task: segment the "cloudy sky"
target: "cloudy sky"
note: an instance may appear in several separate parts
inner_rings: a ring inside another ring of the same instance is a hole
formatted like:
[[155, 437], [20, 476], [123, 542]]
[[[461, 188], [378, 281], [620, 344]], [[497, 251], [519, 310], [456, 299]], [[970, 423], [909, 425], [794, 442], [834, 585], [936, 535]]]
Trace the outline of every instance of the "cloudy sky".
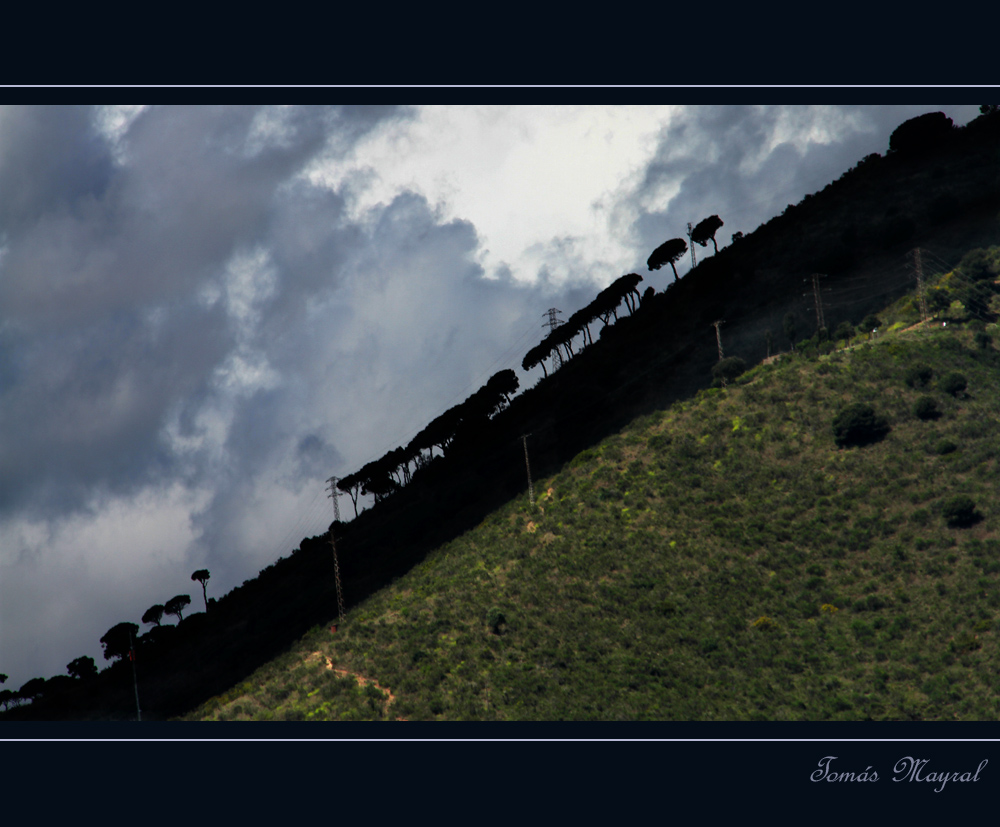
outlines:
[[503, 368], [515, 368], [525, 388], [537, 379], [519, 369], [523, 354], [542, 337], [543, 313], [555, 305], [566, 317], [623, 273], [638, 272], [660, 292], [672, 277], [669, 268], [649, 274], [644, 263], [652, 249], [711, 213], [721, 215], [720, 246], [818, 189], [870, 152], [885, 152], [894, 126], [922, 112], [942, 110], [961, 125], [979, 113], [977, 106], [138, 106], [0, 107], [0, 669], [14, 690], [32, 677], [52, 677], [81, 654], [103, 661], [99, 639], [108, 628], [182, 592], [192, 595], [191, 612], [203, 606], [193, 570], [210, 568], [209, 595], [220, 596], [327, 526], [333, 515], [324, 480], [349, 473], [400, 444]]

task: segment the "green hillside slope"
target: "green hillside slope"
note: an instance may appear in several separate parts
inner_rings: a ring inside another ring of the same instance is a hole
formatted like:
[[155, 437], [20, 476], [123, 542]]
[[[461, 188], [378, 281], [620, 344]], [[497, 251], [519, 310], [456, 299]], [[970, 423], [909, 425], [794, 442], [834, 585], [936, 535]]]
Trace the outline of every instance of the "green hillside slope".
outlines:
[[[998, 715], [1000, 514], [995, 495], [1000, 451], [1000, 358], [988, 333], [937, 322], [822, 356], [789, 354], [752, 370], [724, 389], [712, 389], [640, 420], [577, 457], [556, 476], [535, 482], [536, 504], [522, 496], [431, 555], [396, 582], [355, 608], [336, 634], [324, 625], [237, 687], [199, 707], [186, 719], [734, 720], [995, 719]], [[867, 444], [838, 447], [832, 425], [838, 412], [851, 403], [868, 403], [890, 428]], [[964, 391], [943, 381], [956, 371], [967, 380]], [[963, 515], [960, 497], [971, 499], [975, 510]]]

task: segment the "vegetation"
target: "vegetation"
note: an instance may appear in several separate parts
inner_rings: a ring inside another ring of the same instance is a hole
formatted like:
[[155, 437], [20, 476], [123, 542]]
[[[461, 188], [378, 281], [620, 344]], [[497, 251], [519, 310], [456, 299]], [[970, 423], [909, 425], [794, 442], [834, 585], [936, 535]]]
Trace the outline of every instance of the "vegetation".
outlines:
[[717, 254], [718, 252], [718, 246], [715, 237], [717, 231], [722, 227], [724, 223], [718, 215], [712, 215], [698, 223], [693, 229], [691, 235], [692, 242], [696, 243], [703, 247], [707, 247], [707, 242], [711, 240]]
[[728, 357], [721, 360], [713, 367], [712, 372], [713, 378], [717, 384], [724, 384], [737, 378], [747, 370], [747, 363], [742, 357]]
[[[993, 679], [1000, 652], [1000, 513], [990, 505], [1000, 472], [1000, 436], [986, 424], [1000, 416], [1000, 373], [991, 357], [975, 346], [971, 331], [949, 327], [889, 335], [859, 349], [815, 357], [792, 355], [748, 371], [726, 390], [710, 390], [642, 419], [580, 454], [558, 473], [535, 483], [541, 494], [533, 508], [524, 496], [502, 508], [355, 609], [336, 635], [318, 626], [281, 658], [185, 717], [218, 720], [549, 720], [553, 719], [822, 720], [994, 719], [1000, 714], [1000, 690]], [[933, 398], [941, 418], [923, 421], [911, 412], [926, 392], [904, 380], [923, 366], [938, 374], [961, 368], [984, 392], [961, 402], [940, 389]], [[864, 401], [844, 407], [869, 425], [882, 419], [892, 429], [860, 451], [840, 451], [828, 414], [846, 397], [880, 400], [881, 415]], [[957, 446], [947, 453], [912, 450], [944, 440]]]
[[940, 388], [942, 392], [953, 396], [957, 396], [963, 393], [966, 389], [968, 385], [966, 377], [962, 374], [956, 371], [952, 371], [942, 377], [940, 383]]
[[666, 264], [671, 264], [675, 279], [677, 279], [676, 262], [687, 252], [688, 246], [682, 238], [674, 238], [665, 242], [654, 250], [647, 262], [649, 270], [657, 270]]
[[132, 650], [139, 629], [138, 625], [130, 622], [121, 622], [113, 627], [100, 639], [104, 652], [104, 660], [127, 658]]
[[210, 578], [210, 572], [206, 569], [202, 569], [194, 572], [191, 576], [192, 581], [196, 581], [200, 582], [203, 588], [203, 595], [206, 611], [207, 613], [209, 605], [207, 595], [207, 582]]
[[832, 424], [835, 441], [839, 447], [864, 446], [881, 440], [888, 432], [890, 428], [887, 420], [877, 414], [872, 406], [864, 403], [854, 403], [842, 409], [834, 419]]
[[164, 612], [165, 614], [165, 606], [162, 604], [156, 604], [151, 607], [143, 614], [141, 619], [144, 624], [151, 624], [155, 626], [160, 626]]
[[189, 595], [178, 595], [168, 600], [164, 607], [164, 613], [172, 615], [177, 617], [179, 622], [184, 619], [182, 613], [184, 608], [192, 601]]
[[82, 656], [70, 662], [67, 666], [67, 671], [70, 676], [82, 680], [94, 677], [99, 673], [93, 658], [86, 656]]

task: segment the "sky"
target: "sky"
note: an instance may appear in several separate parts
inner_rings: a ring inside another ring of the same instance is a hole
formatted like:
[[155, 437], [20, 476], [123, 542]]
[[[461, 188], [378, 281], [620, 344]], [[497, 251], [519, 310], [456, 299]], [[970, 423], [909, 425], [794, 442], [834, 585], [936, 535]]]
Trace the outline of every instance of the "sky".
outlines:
[[[35, 677], [53, 677], [82, 654], [105, 666], [99, 639], [113, 624], [140, 621], [149, 606], [189, 593], [189, 613], [205, 609], [195, 570], [209, 568], [208, 596], [220, 597], [330, 525], [334, 511], [325, 484], [406, 443], [434, 417], [471, 395], [496, 371], [512, 367], [526, 389], [542, 374], [521, 370], [522, 356], [545, 335], [543, 315], [553, 306], [566, 318], [619, 276], [634, 271], [659, 293], [674, 278], [669, 267], [650, 273], [644, 264], [653, 249], [709, 215], [720, 215], [719, 247], [826, 185], [870, 152], [885, 153], [892, 130], [908, 117], [941, 110], [961, 126], [979, 113], [973, 105], [242, 106], [0, 106], [0, 670], [13, 690]], [[354, 516], [347, 497], [339, 501], [343, 518]]]

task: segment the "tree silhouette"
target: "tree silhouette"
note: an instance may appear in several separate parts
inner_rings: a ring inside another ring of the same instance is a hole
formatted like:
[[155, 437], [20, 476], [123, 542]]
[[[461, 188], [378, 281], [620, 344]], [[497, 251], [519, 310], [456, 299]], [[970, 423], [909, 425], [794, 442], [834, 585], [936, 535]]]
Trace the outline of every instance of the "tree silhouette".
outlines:
[[548, 376], [544, 361], [548, 357], [552, 349], [543, 342], [535, 346], [528, 351], [522, 361], [522, 368], [527, 371], [537, 365], [542, 365], [544, 376]]
[[164, 604], [155, 604], [144, 613], [141, 619], [144, 624], [154, 624], [158, 627], [161, 623], [161, 620], [165, 610]]
[[634, 312], [640, 296], [637, 286], [642, 280], [641, 276], [634, 273], [621, 276], [611, 285], [616, 288], [616, 291], [629, 308], [630, 313]]
[[510, 396], [518, 390], [519, 384], [516, 374], [512, 369], [506, 369], [500, 371], [492, 376], [485, 386], [504, 398], [505, 402], [509, 405], [510, 401]]
[[942, 112], [931, 112], [909, 119], [896, 128], [890, 137], [889, 148], [890, 153], [921, 153], [938, 147], [955, 133], [953, 121]]
[[0, 704], [3, 704], [5, 711], [9, 706], [15, 700], [16, 694], [11, 690], [2, 690], [0, 693]]
[[675, 264], [687, 251], [688, 247], [686, 242], [681, 238], [675, 238], [665, 242], [654, 250], [647, 262], [649, 270], [657, 270], [669, 262], [674, 272], [676, 280], [678, 277]]
[[46, 678], [37, 677], [30, 680], [23, 685], [18, 692], [21, 697], [27, 700], [33, 700], [41, 696], [45, 693]]
[[210, 572], [206, 569], [202, 569], [194, 572], [191, 576], [192, 581], [199, 581], [203, 588], [203, 595], [207, 614], [208, 609], [208, 605], [206, 584], [210, 577]]
[[127, 657], [130, 653], [133, 642], [139, 630], [139, 625], [128, 622], [122, 622], [114, 626], [100, 639], [104, 652], [105, 660]]
[[356, 518], [358, 515], [357, 506], [362, 482], [359, 474], [356, 472], [338, 480], [337, 484], [337, 488], [343, 492], [348, 493], [352, 500]]
[[183, 609], [191, 602], [190, 595], [177, 595], [168, 601], [164, 606], [164, 613], [178, 617], [178, 622], [183, 621], [182, 613]]
[[92, 657], [86, 656], [82, 656], [70, 662], [67, 666], [67, 671], [70, 676], [81, 680], [93, 677], [98, 674], [98, 670]]
[[6, 674], [0, 673], [0, 684], [1, 684], [5, 683], [8, 677]]
[[723, 226], [724, 222], [720, 219], [718, 215], [712, 215], [698, 223], [694, 228], [691, 235], [691, 240], [706, 248], [708, 240], [712, 241], [716, 253], [718, 253], [718, 249], [715, 237], [716, 232]]

